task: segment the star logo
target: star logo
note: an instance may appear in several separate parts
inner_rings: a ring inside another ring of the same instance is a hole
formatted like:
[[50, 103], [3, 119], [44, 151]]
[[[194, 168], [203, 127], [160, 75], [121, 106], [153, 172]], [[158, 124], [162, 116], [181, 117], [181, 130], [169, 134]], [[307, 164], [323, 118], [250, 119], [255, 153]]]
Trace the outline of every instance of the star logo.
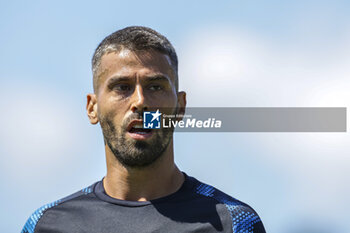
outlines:
[[153, 117], [151, 121], [152, 123], [156, 118], [158, 122], [159, 120], [159, 115], [160, 117], [161, 113], [159, 113], [159, 108], [155, 113], [151, 113], [151, 114]]
[[143, 128], [146, 129], [159, 129], [161, 124], [160, 123], [160, 118], [161, 114], [158, 109], [157, 111], [148, 112], [144, 112], [143, 115]]

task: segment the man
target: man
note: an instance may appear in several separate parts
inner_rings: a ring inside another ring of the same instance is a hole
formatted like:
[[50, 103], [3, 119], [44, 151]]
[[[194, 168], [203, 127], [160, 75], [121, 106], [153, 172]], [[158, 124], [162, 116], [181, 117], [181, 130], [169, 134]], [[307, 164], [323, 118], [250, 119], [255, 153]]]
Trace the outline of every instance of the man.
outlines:
[[173, 141], [173, 129], [142, 129], [143, 113], [147, 111], [157, 111], [169, 114], [184, 114], [186, 106], [186, 93], [178, 90], [178, 61], [174, 48], [166, 38], [150, 28], [142, 27], [129, 27], [111, 34], [100, 43], [93, 56], [92, 63], [94, 93], [87, 96], [87, 114], [91, 124], [100, 123], [104, 137], [107, 173], [103, 179], [80, 191], [62, 199], [39, 208], [28, 220], [21, 233], [85, 232], [90, 233], [135, 232], [248, 232], [260, 233], [265, 232], [263, 225], [255, 211], [247, 205], [206, 184], [202, 183], [180, 171], [174, 162]]

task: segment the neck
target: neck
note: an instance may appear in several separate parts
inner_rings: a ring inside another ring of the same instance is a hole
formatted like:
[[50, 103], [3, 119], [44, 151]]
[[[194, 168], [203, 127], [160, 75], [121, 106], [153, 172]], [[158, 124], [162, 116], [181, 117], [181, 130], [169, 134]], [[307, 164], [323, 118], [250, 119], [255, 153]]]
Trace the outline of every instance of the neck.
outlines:
[[140, 168], [132, 168], [123, 166], [115, 157], [107, 145], [106, 147], [107, 174], [104, 179], [103, 183], [106, 193], [111, 197], [123, 200], [136, 201], [147, 201], [166, 196], [175, 192], [179, 189], [184, 181], [184, 176], [174, 163], [173, 144], [172, 139], [163, 155], [152, 164], [146, 167]]

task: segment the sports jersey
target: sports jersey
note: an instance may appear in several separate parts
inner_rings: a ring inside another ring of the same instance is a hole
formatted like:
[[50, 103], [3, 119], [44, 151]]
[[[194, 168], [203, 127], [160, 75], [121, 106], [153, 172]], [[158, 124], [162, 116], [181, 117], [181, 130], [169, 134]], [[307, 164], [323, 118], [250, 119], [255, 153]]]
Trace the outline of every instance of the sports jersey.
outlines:
[[232, 197], [209, 185], [205, 184], [190, 176], [185, 174], [185, 180], [180, 188], [176, 192], [164, 197], [148, 201], [130, 201], [117, 199], [109, 196], [105, 191], [103, 184], [103, 179], [71, 195], [43, 206], [37, 210], [30, 216], [21, 233], [125, 233], [144, 233], [154, 232], [165, 233], [216, 232], [265, 233], [264, 227], [257, 213], [248, 205]]

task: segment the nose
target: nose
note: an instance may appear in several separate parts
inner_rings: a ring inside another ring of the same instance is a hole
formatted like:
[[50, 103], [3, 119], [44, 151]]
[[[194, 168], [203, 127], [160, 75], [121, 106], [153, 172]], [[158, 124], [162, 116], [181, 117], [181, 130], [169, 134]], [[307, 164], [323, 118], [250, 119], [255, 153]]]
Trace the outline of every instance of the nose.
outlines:
[[137, 112], [141, 113], [144, 111], [148, 110], [148, 107], [145, 101], [145, 98], [143, 92], [142, 86], [138, 84], [137, 86], [136, 84], [135, 90], [132, 96], [132, 104], [131, 108], [132, 112]]

